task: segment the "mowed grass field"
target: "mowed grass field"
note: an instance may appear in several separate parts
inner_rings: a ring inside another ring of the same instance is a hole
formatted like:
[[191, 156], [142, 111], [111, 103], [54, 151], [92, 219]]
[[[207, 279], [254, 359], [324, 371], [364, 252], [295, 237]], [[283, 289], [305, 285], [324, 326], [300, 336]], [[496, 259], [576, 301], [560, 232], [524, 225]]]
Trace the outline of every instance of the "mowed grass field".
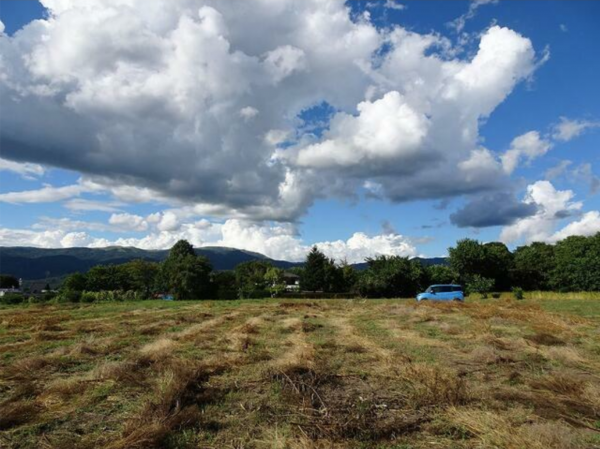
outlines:
[[148, 302], [0, 308], [0, 448], [262, 448], [600, 448], [600, 300], [527, 301], [490, 300], [453, 304], [420, 304], [407, 300], [376, 300]]

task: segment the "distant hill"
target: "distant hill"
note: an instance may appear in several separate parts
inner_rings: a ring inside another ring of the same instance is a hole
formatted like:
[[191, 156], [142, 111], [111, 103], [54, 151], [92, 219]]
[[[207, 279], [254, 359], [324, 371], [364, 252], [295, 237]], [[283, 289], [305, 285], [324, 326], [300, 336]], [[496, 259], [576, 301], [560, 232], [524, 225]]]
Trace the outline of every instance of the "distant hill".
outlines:
[[[429, 258], [416, 257], [414, 260], [418, 260], [424, 266], [441, 265], [445, 265], [445, 266], [449, 265], [448, 258], [441, 257]], [[351, 265], [356, 269], [359, 270], [364, 270], [368, 268], [368, 264], [365, 262], [359, 263]]]
[[424, 258], [418, 257], [414, 259], [420, 261], [422, 265], [426, 266], [437, 265], [443, 265], [448, 266], [449, 262], [448, 258], [444, 257]]
[[[60, 278], [75, 272], [86, 272], [91, 268], [97, 265], [115, 265], [138, 259], [160, 262], [166, 258], [169, 250], [147, 250], [131, 247], [114, 247], [100, 248], [79, 248], [47, 249], [28, 247], [0, 247], [0, 273], [10, 274], [25, 280], [42, 280], [50, 278]], [[298, 263], [271, 259], [264, 255], [249, 251], [224, 247], [204, 247], [196, 249], [196, 253], [207, 257], [211, 262], [214, 269], [220, 271], [234, 269], [239, 263], [255, 260], [262, 260], [271, 262], [275, 266], [286, 269], [292, 267], [302, 265]], [[418, 258], [424, 265], [447, 264], [447, 260], [443, 258], [436, 258], [428, 259]], [[366, 263], [353, 265], [358, 269], [366, 269]]]
[[[160, 262], [168, 256], [168, 250], [146, 250], [130, 247], [82, 248], [48, 249], [25, 247], [0, 247], [0, 272], [10, 274], [26, 280], [60, 277], [75, 272], [86, 272], [91, 268], [97, 265], [113, 265], [120, 264], [136, 259], [140, 259]], [[215, 270], [230, 270], [240, 263], [253, 260], [266, 260], [281, 268], [287, 268], [299, 265], [291, 262], [274, 260], [261, 254], [232, 248], [218, 247], [204, 247], [196, 249], [196, 253], [207, 257], [211, 262]]]

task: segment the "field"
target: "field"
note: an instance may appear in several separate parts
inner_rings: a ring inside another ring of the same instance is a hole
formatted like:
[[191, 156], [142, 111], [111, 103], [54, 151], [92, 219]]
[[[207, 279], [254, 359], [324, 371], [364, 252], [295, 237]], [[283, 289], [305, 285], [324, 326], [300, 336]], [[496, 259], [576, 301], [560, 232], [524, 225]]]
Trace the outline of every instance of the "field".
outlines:
[[600, 448], [600, 300], [575, 300], [508, 301], [503, 299], [469, 302], [465, 304], [419, 304], [406, 300], [375, 300], [156, 302], [0, 308], [0, 448], [404, 448]]

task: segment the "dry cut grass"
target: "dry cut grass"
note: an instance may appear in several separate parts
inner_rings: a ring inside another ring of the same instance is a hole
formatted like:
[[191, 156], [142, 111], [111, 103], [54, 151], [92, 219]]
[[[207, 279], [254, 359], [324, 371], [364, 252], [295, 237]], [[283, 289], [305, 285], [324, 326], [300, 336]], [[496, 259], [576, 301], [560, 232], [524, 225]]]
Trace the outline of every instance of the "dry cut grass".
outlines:
[[577, 307], [556, 303], [492, 300], [461, 304], [418, 304], [405, 300], [367, 301], [325, 300], [319, 301], [267, 301], [110, 304], [0, 309], [0, 448], [306, 448], [534, 448], [600, 448], [600, 312], [600, 301]]

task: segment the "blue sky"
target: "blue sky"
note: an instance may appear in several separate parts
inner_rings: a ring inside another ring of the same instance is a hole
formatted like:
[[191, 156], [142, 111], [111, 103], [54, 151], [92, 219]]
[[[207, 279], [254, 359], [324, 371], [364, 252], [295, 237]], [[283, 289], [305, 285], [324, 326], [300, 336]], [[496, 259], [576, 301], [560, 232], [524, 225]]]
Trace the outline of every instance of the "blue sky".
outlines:
[[553, 242], [572, 234], [588, 235], [600, 231], [600, 152], [600, 88], [597, 81], [600, 3], [585, 1], [371, 1], [335, 2], [324, 12], [320, 3], [286, 1], [281, 10], [236, 11], [225, 2], [205, 1], [191, 9], [185, 1], [165, 2], [163, 16], [150, 9], [136, 15], [140, 2], [118, 2], [119, 10], [100, 0], [85, 8], [76, 2], [9, 0], [0, 2], [0, 20], [4, 27], [0, 49], [6, 62], [0, 81], [0, 241], [1, 245], [66, 246], [132, 245], [148, 248], [168, 247], [179, 238], [187, 238], [197, 245], [224, 245], [250, 249], [281, 259], [300, 260], [309, 245], [317, 243], [332, 257], [354, 261], [379, 253], [438, 256], [462, 237], [503, 241], [511, 247], [537, 240]]

